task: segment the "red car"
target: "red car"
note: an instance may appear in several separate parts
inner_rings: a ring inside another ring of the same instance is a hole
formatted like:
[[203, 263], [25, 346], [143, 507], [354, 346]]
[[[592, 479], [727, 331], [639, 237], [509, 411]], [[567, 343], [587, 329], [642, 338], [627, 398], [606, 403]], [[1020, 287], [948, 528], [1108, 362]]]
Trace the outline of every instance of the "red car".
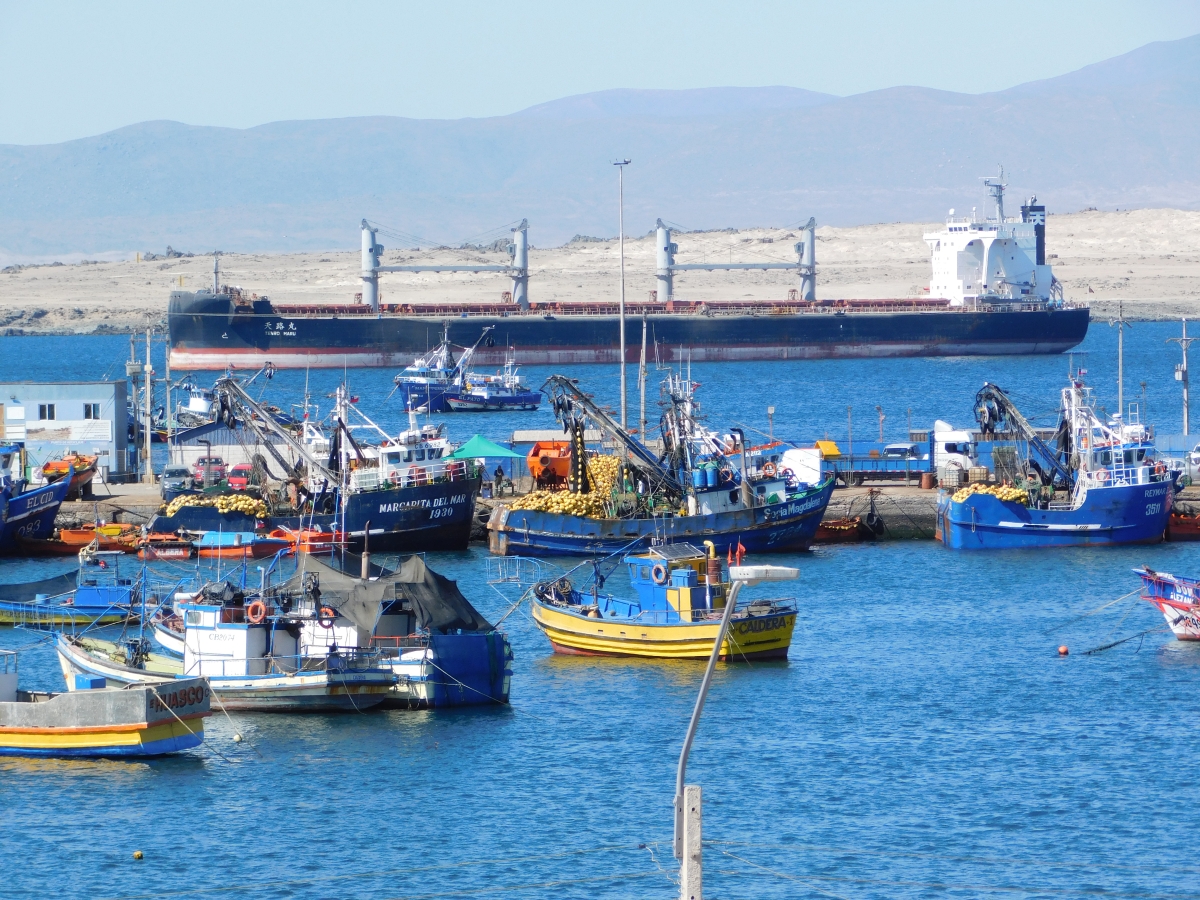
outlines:
[[197, 482], [213, 484], [225, 479], [226, 475], [226, 467], [224, 461], [219, 457], [201, 457], [193, 466], [192, 471]]
[[240, 491], [245, 490], [249, 484], [252, 472], [252, 465], [242, 463], [234, 466], [228, 475], [228, 485], [230, 489]]

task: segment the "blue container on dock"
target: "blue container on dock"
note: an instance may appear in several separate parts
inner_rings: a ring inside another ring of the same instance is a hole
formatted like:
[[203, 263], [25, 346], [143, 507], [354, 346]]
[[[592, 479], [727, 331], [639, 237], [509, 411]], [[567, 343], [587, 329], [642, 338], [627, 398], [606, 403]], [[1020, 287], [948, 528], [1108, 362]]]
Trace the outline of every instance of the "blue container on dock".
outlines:
[[107, 682], [105, 677], [88, 674], [77, 673], [75, 676], [75, 690], [97, 690], [106, 688]]

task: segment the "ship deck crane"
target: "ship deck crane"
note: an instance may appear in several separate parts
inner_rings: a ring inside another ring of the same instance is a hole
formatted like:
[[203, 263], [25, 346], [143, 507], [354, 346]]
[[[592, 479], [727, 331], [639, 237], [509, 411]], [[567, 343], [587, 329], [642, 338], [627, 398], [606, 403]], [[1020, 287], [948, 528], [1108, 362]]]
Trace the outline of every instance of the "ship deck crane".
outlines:
[[638, 440], [626, 432], [610, 414], [600, 407], [570, 379], [561, 375], [552, 375], [541, 388], [550, 394], [552, 406], [560, 421], [577, 411], [590, 418], [601, 431], [622, 445], [626, 453], [638, 463], [641, 470], [649, 479], [660, 487], [677, 494], [683, 493], [683, 487], [672, 473], [664, 468], [652, 452]]
[[1063, 465], [1058, 456], [1038, 435], [1035, 429], [1021, 413], [1003, 389], [986, 381], [976, 397], [975, 414], [982, 433], [986, 435], [1004, 431], [1012, 431], [1028, 444], [1050, 467], [1053, 473], [1060, 474], [1069, 489], [1073, 489], [1074, 477], [1069, 469]]

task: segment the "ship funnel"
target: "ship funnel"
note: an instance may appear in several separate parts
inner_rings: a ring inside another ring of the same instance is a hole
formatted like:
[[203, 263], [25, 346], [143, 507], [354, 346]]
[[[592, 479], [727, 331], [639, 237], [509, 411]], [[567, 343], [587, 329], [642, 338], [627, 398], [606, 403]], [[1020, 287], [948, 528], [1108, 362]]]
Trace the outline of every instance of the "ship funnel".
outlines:
[[378, 276], [379, 258], [384, 248], [376, 242], [377, 231], [368, 224], [367, 220], [363, 219], [361, 223], [362, 237], [362, 271], [361, 275], [363, 284], [362, 297], [362, 302], [369, 305], [374, 313], [379, 311], [379, 285]]
[[804, 227], [804, 239], [794, 246], [800, 259], [800, 294], [801, 300], [809, 302], [816, 300], [815, 240], [815, 217], [811, 217]]
[[512, 299], [522, 310], [529, 309], [528, 288], [528, 220], [523, 218], [519, 225], [512, 230], [513, 242], [509, 249], [511, 260], [512, 292]]
[[219, 251], [214, 251], [213, 283], [212, 290], [213, 294], [216, 295], [220, 293], [219, 284]]
[[668, 302], [673, 300], [673, 268], [675, 264], [674, 255], [678, 248], [676, 244], [671, 242], [671, 231], [660, 218], [656, 222], [656, 259], [657, 299], [661, 302]]

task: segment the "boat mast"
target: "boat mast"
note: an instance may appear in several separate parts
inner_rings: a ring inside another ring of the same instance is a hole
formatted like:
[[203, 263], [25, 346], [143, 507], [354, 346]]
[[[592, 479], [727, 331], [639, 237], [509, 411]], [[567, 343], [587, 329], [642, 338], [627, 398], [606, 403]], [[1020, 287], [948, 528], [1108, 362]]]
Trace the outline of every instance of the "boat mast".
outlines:
[[619, 245], [620, 267], [619, 324], [620, 338], [619, 342], [620, 362], [620, 425], [623, 430], [627, 430], [626, 362], [625, 280], [624, 275], [623, 195], [623, 168], [630, 163], [631, 159], [623, 159], [612, 164], [618, 168], [619, 176]]
[[1110, 326], [1118, 327], [1118, 416], [1123, 418], [1124, 414], [1123, 389], [1123, 334], [1125, 329], [1132, 326], [1123, 317], [1123, 301], [1119, 301], [1118, 318], [1110, 320]]
[[642, 442], [646, 444], [646, 429], [647, 425], [646, 412], [646, 382], [647, 378], [646, 363], [647, 339], [647, 322], [646, 315], [643, 311], [642, 322], [642, 336], [639, 372], [640, 407], [639, 432]]

